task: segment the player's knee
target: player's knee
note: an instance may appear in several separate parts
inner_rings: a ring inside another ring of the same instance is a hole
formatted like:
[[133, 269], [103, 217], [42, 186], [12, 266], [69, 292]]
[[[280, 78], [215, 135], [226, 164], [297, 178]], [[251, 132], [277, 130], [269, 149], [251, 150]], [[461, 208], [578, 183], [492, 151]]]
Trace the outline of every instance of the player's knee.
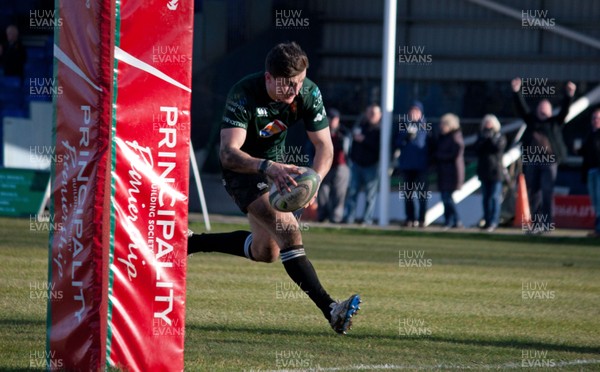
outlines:
[[277, 261], [279, 257], [279, 252], [269, 252], [269, 254], [268, 254], [264, 257], [262, 262], [267, 263], [273, 263]]
[[279, 256], [279, 253], [269, 252], [263, 252], [260, 254], [256, 256], [258, 257], [255, 257], [255, 261], [260, 262], [267, 263], [271, 263], [276, 262]]
[[276, 261], [279, 257], [279, 247], [275, 244], [265, 244], [257, 247], [255, 250], [253, 245], [253, 257], [255, 261], [267, 263], [272, 263]]

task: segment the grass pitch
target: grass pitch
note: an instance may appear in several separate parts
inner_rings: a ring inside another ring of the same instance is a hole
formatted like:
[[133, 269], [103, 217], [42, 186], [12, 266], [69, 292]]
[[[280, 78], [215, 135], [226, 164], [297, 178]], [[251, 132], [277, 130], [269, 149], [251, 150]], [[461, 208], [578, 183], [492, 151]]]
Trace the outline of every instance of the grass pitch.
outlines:
[[[542, 237], [323, 229], [310, 225], [304, 235], [305, 247], [325, 287], [334, 297], [344, 298], [357, 291], [365, 301], [348, 336], [336, 336], [310, 300], [290, 281], [280, 263], [266, 264], [252, 263], [240, 258], [216, 254], [195, 254], [188, 262], [187, 310], [185, 359], [186, 371], [298, 370], [319, 369], [333, 371], [367, 370], [516, 369], [532, 367], [542, 370], [600, 370], [600, 247], [592, 240]], [[31, 295], [31, 286], [47, 281], [47, 233], [29, 231], [29, 220], [1, 218], [0, 223], [0, 254], [2, 258], [0, 277], [0, 369], [29, 368], [32, 359], [45, 351], [45, 300]], [[229, 231], [247, 226], [217, 225], [215, 231]], [[200, 224], [191, 224], [192, 229], [202, 231]]]

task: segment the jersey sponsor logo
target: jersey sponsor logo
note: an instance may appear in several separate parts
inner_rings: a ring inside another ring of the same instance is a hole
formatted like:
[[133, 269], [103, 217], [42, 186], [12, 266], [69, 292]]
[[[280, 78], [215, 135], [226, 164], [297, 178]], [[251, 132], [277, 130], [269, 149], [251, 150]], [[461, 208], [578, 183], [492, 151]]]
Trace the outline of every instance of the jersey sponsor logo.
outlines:
[[326, 112], [324, 107], [321, 112], [316, 115], [313, 121], [315, 122], [319, 122], [323, 120], [326, 115]]
[[315, 100], [313, 104], [313, 108], [316, 108], [323, 104], [322, 97], [321, 93], [318, 87], [315, 87], [315, 89], [312, 93], [312, 97], [313, 96]]
[[246, 110], [243, 105], [244, 105], [244, 101], [243, 100], [239, 100], [239, 102], [237, 102], [230, 99], [226, 101], [226, 109], [232, 112], [234, 112], [237, 110], [238, 110], [244, 113], [246, 112]]
[[257, 107], [256, 109], [256, 113], [257, 117], [268, 117], [268, 112], [267, 108], [261, 107]]
[[259, 136], [262, 138], [267, 138], [284, 131], [287, 130], [287, 125], [286, 125], [282, 122], [281, 121], [276, 119], [268, 124], [261, 130], [260, 129]]
[[224, 122], [233, 126], [239, 127], [242, 128], [246, 128], [246, 124], [243, 123], [238, 121], [233, 120], [227, 117], [223, 117], [223, 122]]

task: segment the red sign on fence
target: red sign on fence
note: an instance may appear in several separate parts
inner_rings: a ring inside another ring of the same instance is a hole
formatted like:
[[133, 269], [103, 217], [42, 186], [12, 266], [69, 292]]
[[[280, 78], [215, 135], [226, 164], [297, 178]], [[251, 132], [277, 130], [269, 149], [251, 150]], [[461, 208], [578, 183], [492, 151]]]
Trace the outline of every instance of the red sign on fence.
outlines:
[[554, 195], [554, 201], [553, 216], [556, 227], [564, 228], [593, 229], [595, 217], [589, 196], [585, 195]]

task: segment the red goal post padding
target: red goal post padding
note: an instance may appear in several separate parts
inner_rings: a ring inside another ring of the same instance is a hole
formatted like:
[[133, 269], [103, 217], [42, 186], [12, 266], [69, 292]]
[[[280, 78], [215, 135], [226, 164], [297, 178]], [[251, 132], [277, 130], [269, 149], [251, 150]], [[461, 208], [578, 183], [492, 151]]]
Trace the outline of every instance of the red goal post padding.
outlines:
[[109, 365], [130, 370], [183, 370], [187, 229], [193, 4], [193, 0], [111, 0], [81, 1], [59, 0], [55, 16], [62, 20], [55, 39], [55, 82], [63, 88], [63, 94], [56, 99], [56, 153], [66, 155], [64, 162], [53, 165], [52, 212], [64, 228], [50, 233], [49, 288], [63, 293], [62, 301], [48, 301], [47, 344], [48, 363], [69, 370], [99, 370]]

